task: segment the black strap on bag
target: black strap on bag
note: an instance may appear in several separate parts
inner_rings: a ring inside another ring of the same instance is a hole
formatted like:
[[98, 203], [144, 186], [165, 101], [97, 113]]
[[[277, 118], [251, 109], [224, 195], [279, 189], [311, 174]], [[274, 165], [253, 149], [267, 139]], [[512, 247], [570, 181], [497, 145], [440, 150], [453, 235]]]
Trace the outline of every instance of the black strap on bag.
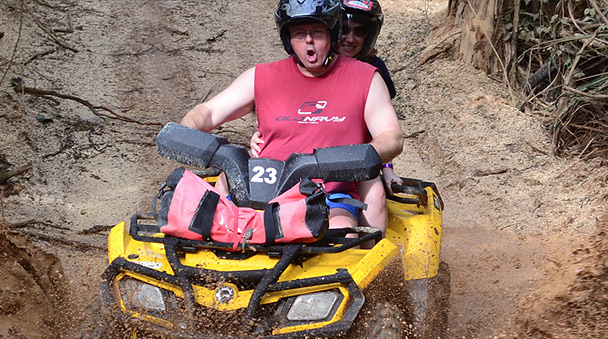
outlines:
[[269, 204], [265, 207], [263, 216], [264, 218], [265, 238], [266, 240], [264, 244], [265, 246], [269, 246], [273, 245], [276, 239], [280, 239], [284, 237], [280, 221], [279, 213], [280, 207], [279, 203], [275, 202], [276, 203]]
[[188, 230], [196, 233], [202, 236], [204, 240], [211, 241], [211, 229], [212, 227], [217, 205], [219, 201], [220, 197], [217, 193], [207, 190], [201, 199], [190, 224]]
[[315, 238], [319, 239], [325, 236], [326, 231], [329, 227], [329, 209], [325, 200], [328, 195], [322, 183], [316, 183], [309, 179], [304, 179], [300, 188], [301, 193], [306, 190], [311, 191], [313, 185], [317, 188], [309, 194], [305, 200], [306, 204], [305, 224]]
[[[302, 195], [306, 196], [305, 201], [306, 208], [305, 215], [305, 224], [315, 238], [322, 238], [328, 227], [328, 210], [325, 198], [327, 194], [323, 187], [322, 183], [317, 183], [308, 178], [303, 178], [299, 185], [299, 191]], [[269, 246], [275, 243], [275, 240], [284, 238], [284, 233], [279, 213], [281, 206], [277, 201], [271, 204], [268, 204], [264, 210], [264, 221], [266, 241], [264, 245]]]
[[[174, 192], [175, 188], [183, 176], [185, 171], [185, 167], [179, 167], [174, 170], [167, 178], [165, 182], [160, 186], [158, 190], [158, 194], [153, 197], [151, 205], [151, 211], [152, 215], [157, 221], [159, 227], [161, 227], [168, 224], [168, 213], [170, 205]], [[161, 202], [159, 210], [157, 212], [157, 201], [160, 200]]]
[[[266, 206], [264, 210], [265, 242], [264, 246], [269, 246], [274, 244], [275, 240], [282, 239], [284, 236], [279, 213], [280, 209], [280, 205], [277, 201]], [[322, 194], [326, 194], [321, 184], [318, 184], [308, 178], [303, 178], [299, 185], [299, 192], [306, 197], [306, 203], [307, 207], [305, 223], [309, 225], [309, 198], [317, 192]], [[314, 218], [319, 217], [319, 213], [313, 213], [310, 218]], [[311, 200], [310, 204], [314, 204]]]

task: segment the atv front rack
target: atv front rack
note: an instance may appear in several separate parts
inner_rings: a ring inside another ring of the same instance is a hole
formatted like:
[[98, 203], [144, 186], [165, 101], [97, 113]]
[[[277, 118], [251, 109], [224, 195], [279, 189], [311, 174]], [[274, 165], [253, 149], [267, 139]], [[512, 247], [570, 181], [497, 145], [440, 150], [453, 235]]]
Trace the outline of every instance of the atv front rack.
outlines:
[[[320, 253], [338, 253], [370, 241], [381, 241], [381, 230], [364, 228], [329, 230], [324, 238], [311, 244], [290, 244], [267, 246], [250, 244], [236, 253], [232, 252], [233, 244], [210, 241], [197, 241], [168, 236], [156, 237], [151, 235], [159, 232], [159, 226], [144, 224], [139, 221], [153, 218], [148, 214], [137, 214], [132, 217], [129, 232], [132, 238], [138, 241], [160, 243], [164, 244], [167, 259], [175, 275], [170, 274], [137, 264], [122, 257], [115, 258], [103, 274], [104, 281], [101, 287], [103, 301], [108, 307], [116, 302], [110, 288], [112, 280], [123, 271], [129, 271], [150, 277], [182, 288], [186, 307], [191, 314], [195, 314], [196, 302], [192, 284], [203, 284], [210, 281], [221, 281], [233, 283], [237, 286], [243, 286], [254, 283], [255, 287], [247, 308], [242, 330], [246, 333], [255, 333], [259, 332], [251, 326], [261, 303], [262, 298], [266, 293], [338, 283], [345, 287], [353, 298], [351, 305], [342, 319], [331, 325], [305, 331], [301, 334], [313, 337], [331, 335], [340, 332], [347, 332], [364, 303], [364, 296], [347, 269], [337, 269], [336, 274], [279, 282], [278, 279], [291, 263], [296, 263], [301, 256], [312, 255]], [[264, 252], [279, 259], [275, 266], [269, 269], [237, 271], [219, 271], [185, 265], [180, 261], [180, 253], [195, 252], [204, 249], [211, 250], [220, 255], [224, 255], [228, 258], [241, 259], [243, 255], [251, 255], [255, 253]], [[362, 231], [368, 233], [359, 238], [345, 238], [346, 234]]]
[[[332, 229], [327, 231], [325, 237], [315, 242], [307, 244], [302, 244], [301, 254], [330, 253], [338, 253], [370, 241], [380, 242], [383, 233], [378, 229], [366, 227], [359, 227], [354, 228]], [[153, 234], [160, 233], [160, 228], [156, 225], [141, 224], [139, 220], [155, 220], [149, 213], [139, 213], [131, 216], [129, 232], [131, 237], [135, 240], [145, 242], [164, 243], [176, 241], [178, 246], [185, 252], [195, 252], [201, 249], [210, 249], [228, 251], [232, 251], [234, 244], [214, 241], [192, 240], [172, 237], [165, 234], [164, 238], [151, 236]], [[251, 244], [247, 243], [239, 245], [241, 253], [267, 252], [271, 255], [274, 253], [282, 253], [286, 245], [278, 245], [266, 246], [258, 244]], [[346, 238], [345, 236], [350, 233], [358, 233], [361, 232], [368, 233], [359, 238]]]

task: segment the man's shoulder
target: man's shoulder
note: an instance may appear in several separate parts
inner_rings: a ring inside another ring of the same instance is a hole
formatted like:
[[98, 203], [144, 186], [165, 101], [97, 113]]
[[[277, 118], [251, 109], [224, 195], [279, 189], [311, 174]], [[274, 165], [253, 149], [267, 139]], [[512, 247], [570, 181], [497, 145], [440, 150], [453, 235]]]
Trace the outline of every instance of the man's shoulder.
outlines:
[[293, 56], [289, 56], [285, 58], [275, 61], [265, 63], [261, 63], [256, 65], [256, 68], [260, 67], [263, 68], [268, 68], [285, 67], [294, 63]]

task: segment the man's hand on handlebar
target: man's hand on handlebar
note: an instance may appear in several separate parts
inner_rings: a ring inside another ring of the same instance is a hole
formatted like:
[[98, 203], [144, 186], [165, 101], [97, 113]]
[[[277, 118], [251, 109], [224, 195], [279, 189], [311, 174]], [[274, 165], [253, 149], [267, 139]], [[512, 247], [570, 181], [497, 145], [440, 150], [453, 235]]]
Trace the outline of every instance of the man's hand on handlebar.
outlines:
[[386, 191], [390, 193], [390, 196], [394, 194], [391, 187], [392, 184], [397, 184], [401, 185], [403, 184], [403, 180], [398, 176], [394, 173], [393, 168], [387, 167], [386, 167], [382, 169], [383, 175], [383, 181]]

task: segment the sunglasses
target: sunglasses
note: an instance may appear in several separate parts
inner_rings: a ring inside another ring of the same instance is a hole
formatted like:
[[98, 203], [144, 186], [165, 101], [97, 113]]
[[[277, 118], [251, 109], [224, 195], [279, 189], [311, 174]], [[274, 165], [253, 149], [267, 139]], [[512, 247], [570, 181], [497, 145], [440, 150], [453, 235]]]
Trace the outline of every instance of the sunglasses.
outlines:
[[369, 33], [369, 29], [365, 26], [357, 26], [353, 28], [352, 28], [348, 25], [344, 25], [343, 28], [343, 35], [348, 35], [352, 31], [356, 37], [361, 38], [366, 38]]

